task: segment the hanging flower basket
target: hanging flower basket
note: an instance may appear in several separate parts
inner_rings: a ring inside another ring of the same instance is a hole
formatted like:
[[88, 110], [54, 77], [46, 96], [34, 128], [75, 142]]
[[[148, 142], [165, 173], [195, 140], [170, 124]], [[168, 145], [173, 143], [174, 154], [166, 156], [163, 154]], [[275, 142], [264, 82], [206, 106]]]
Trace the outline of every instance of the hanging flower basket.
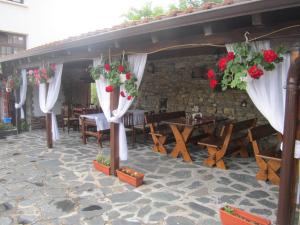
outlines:
[[226, 206], [220, 209], [220, 215], [221, 221], [223, 225], [270, 225], [271, 223], [271, 221], [266, 219], [259, 216], [254, 215], [246, 212], [242, 210], [229, 206]]
[[56, 66], [55, 64], [51, 64], [47, 67], [43, 67], [38, 69], [28, 70], [27, 74], [28, 76], [29, 83], [33, 85], [38, 85], [42, 83], [49, 83], [52, 81], [55, 74]]
[[98, 154], [96, 158], [96, 160], [93, 160], [93, 164], [95, 169], [107, 175], [110, 175], [110, 160], [106, 158], [106, 157], [101, 154]]
[[275, 50], [269, 49], [264, 50], [257, 52], [251, 51], [250, 43], [238, 43], [233, 45], [234, 51], [232, 52], [228, 52], [228, 54], [220, 59], [219, 58], [218, 64], [218, 68], [215, 70], [210, 68], [207, 72], [207, 76], [209, 80], [210, 89], [214, 89], [221, 85], [222, 90], [226, 90], [228, 88], [236, 88], [241, 90], [245, 90], [247, 86], [247, 79], [258, 79], [264, 75], [263, 69], [266, 71], [271, 71], [275, 69], [275, 65], [283, 61], [283, 54], [287, 51], [282, 47], [280, 47]]
[[125, 63], [121, 63], [116, 61], [109, 64], [108, 63], [103, 66], [95, 66], [90, 68], [90, 74], [91, 76], [95, 81], [102, 77], [108, 82], [108, 86], [104, 87], [106, 92], [111, 92], [115, 89], [113, 88], [119, 87], [124, 84], [124, 91], [121, 91], [120, 94], [121, 96], [130, 100], [138, 95], [137, 84], [136, 86], [137, 79], [132, 72], [128, 69], [128, 65]]
[[144, 174], [137, 172], [134, 170], [127, 167], [123, 167], [118, 170], [117, 171], [117, 175], [119, 179], [120, 180], [129, 184], [135, 187], [141, 186], [143, 183]]

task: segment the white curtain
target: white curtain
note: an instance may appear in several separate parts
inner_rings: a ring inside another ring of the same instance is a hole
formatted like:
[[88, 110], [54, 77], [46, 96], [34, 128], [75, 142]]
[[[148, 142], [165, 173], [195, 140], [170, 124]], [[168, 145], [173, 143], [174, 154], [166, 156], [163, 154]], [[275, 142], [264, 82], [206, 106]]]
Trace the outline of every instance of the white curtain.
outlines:
[[23, 106], [26, 100], [27, 86], [27, 80], [26, 73], [26, 69], [22, 69], [21, 72], [22, 83], [20, 87], [20, 101], [19, 103], [15, 103], [15, 108], [17, 109], [21, 108], [21, 119], [24, 119], [25, 117], [24, 113]]
[[59, 135], [57, 121], [55, 113], [52, 110], [58, 98], [61, 84], [61, 79], [63, 67], [63, 64], [58, 64], [57, 63], [54, 77], [52, 78], [48, 88], [48, 93], [46, 94], [47, 90], [46, 83], [43, 83], [39, 85], [39, 102], [41, 110], [44, 113], [52, 113], [52, 137], [53, 141], [55, 141], [59, 139]]
[[[284, 54], [284, 59], [282, 63], [277, 64], [275, 70], [271, 71], [264, 71], [264, 75], [258, 79], [252, 79], [249, 75], [247, 78], [247, 92], [252, 101], [258, 109], [269, 122], [278, 132], [283, 133], [284, 127], [285, 104], [286, 92], [286, 85], [289, 67], [290, 67], [290, 57], [288, 54]], [[258, 51], [270, 49], [270, 41], [258, 41], [256, 42], [251, 42], [251, 50], [256, 52]], [[300, 142], [296, 140], [295, 147], [295, 158], [300, 158]], [[228, 51], [233, 51], [233, 44], [226, 45]]]
[[[105, 91], [105, 87], [108, 85], [105, 79], [101, 75], [100, 79], [96, 80], [96, 86], [98, 98], [102, 109], [108, 122], [119, 123], [119, 155], [121, 160], [127, 160], [128, 156], [127, 152], [128, 152], [126, 135], [124, 125], [122, 122], [122, 118], [131, 105], [134, 99], [129, 100], [123, 97], [119, 97], [119, 101], [118, 108], [112, 112], [110, 110], [110, 93]], [[147, 59], [147, 54], [137, 54], [128, 56], [128, 60], [131, 72], [137, 77], [137, 85], [139, 88], [144, 72], [145, 66]], [[102, 59], [96, 58], [98, 59], [94, 59], [94, 66], [101, 65]], [[123, 84], [120, 88], [120, 91], [124, 90]]]

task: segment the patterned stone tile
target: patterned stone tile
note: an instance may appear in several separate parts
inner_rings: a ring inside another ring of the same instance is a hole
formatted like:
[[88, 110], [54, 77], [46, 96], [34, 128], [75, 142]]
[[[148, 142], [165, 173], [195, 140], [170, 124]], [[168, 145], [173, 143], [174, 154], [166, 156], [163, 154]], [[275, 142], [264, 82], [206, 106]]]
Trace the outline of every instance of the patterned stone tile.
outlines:
[[[65, 133], [61, 132], [61, 139], [55, 143], [54, 149], [46, 149], [45, 144], [45, 131], [35, 131], [30, 133], [24, 133], [17, 136], [11, 136], [6, 139], [0, 140], [0, 224], [9, 225], [19, 223], [50, 224], [73, 224], [152, 225], [166, 224], [171, 225], [201, 225], [205, 224], [214, 225], [220, 224], [218, 209], [226, 204], [230, 204], [247, 211], [261, 215], [275, 221], [278, 196], [278, 187], [255, 179], [257, 168], [254, 158], [233, 158], [229, 157], [225, 158], [229, 169], [225, 171], [214, 168], [209, 168], [202, 165], [203, 161], [207, 156], [207, 152], [198, 150], [197, 146], [189, 145], [194, 164], [184, 163], [181, 158], [176, 159], [153, 152], [151, 142], [141, 142], [129, 147], [129, 160], [120, 163], [145, 173], [145, 184], [138, 188], [134, 188], [121, 182], [115, 177], [109, 177], [94, 170], [92, 161], [100, 150], [94, 140], [90, 139], [86, 146], [81, 143], [80, 134], [76, 132]], [[110, 151], [108, 141], [104, 141], [103, 153], [109, 155]], [[170, 152], [174, 144], [167, 146]]]

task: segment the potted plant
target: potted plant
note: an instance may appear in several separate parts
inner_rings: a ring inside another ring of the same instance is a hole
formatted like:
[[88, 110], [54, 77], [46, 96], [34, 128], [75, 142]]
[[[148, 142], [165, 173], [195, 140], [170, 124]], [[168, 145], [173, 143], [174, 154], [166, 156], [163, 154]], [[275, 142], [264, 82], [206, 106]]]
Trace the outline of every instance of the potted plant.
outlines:
[[99, 153], [96, 158], [96, 160], [93, 160], [93, 162], [95, 169], [107, 175], [110, 175], [110, 160], [101, 153]]
[[123, 167], [118, 170], [117, 171], [117, 175], [119, 179], [120, 180], [129, 184], [133, 186], [137, 187], [143, 184], [143, 182], [144, 174], [138, 172], [134, 170], [127, 167]]
[[242, 210], [229, 206], [226, 206], [220, 209], [220, 217], [223, 225], [270, 225], [271, 223], [271, 221], [266, 219], [259, 216], [254, 215], [246, 212]]

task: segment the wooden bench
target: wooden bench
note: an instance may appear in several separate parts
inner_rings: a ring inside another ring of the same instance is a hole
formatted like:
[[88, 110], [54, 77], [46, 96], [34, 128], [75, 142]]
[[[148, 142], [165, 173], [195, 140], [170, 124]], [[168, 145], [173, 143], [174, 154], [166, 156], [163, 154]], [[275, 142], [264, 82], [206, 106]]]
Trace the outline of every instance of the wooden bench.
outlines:
[[150, 129], [150, 134], [152, 138], [154, 143], [153, 149], [156, 153], [157, 152], [164, 154], [167, 154], [167, 151], [165, 147], [166, 144], [170, 143], [175, 140], [172, 131], [169, 126], [168, 124], [161, 124], [162, 121], [178, 118], [183, 117], [185, 117], [185, 112], [183, 111], [178, 111], [174, 112], [154, 114], [145, 115], [145, 120]]
[[221, 169], [227, 169], [223, 159], [224, 155], [232, 153], [234, 155], [240, 154], [243, 157], [248, 157], [248, 153], [246, 147], [248, 143], [247, 132], [248, 129], [254, 127], [256, 123], [256, 119], [250, 119], [243, 121], [226, 123], [223, 127], [219, 136], [210, 135], [209, 137], [203, 139], [198, 142], [199, 145], [207, 147], [208, 153], [208, 158], [204, 161], [204, 165], [211, 167], [216, 166]]
[[249, 129], [248, 133], [249, 135], [249, 139], [252, 144], [253, 149], [258, 167], [259, 167], [259, 171], [256, 175], [256, 179], [265, 181], [269, 180], [274, 184], [278, 185], [280, 181], [280, 177], [279, 175], [281, 164], [281, 151], [275, 151], [278, 150], [278, 145], [273, 146], [268, 149], [262, 149], [261, 144], [260, 146], [259, 141], [263, 138], [269, 137], [272, 135], [276, 135], [279, 140], [281, 139], [281, 134], [279, 133], [268, 124], [263, 125]]

